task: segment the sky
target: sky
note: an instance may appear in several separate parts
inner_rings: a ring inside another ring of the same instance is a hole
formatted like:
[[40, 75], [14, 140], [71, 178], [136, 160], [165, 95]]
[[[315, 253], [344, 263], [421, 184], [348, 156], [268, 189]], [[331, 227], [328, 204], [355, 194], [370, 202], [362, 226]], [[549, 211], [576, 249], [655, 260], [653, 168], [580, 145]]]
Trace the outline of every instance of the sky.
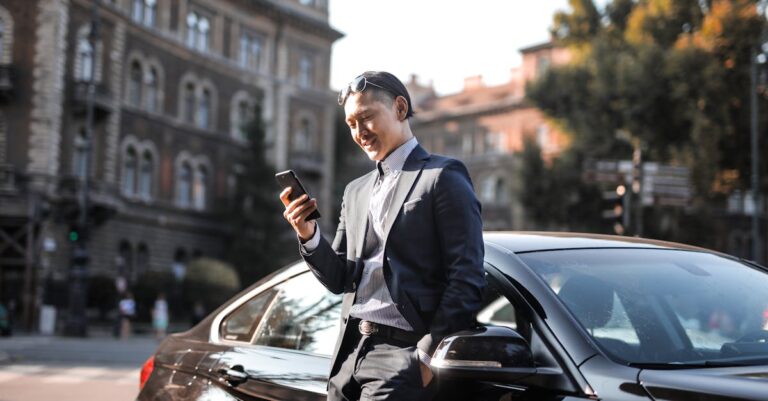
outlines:
[[511, 69], [522, 62], [518, 49], [548, 41], [554, 12], [567, 9], [568, 0], [479, 0], [465, 1], [443, 0], [329, 0], [330, 25], [347, 35], [335, 43], [332, 51], [331, 88], [339, 89], [362, 72], [368, 70], [384, 70], [393, 73], [406, 83], [412, 74], [417, 74], [422, 85], [432, 82], [438, 94], [444, 95], [461, 91], [465, 77], [483, 75], [486, 84], [500, 84], [509, 79]]

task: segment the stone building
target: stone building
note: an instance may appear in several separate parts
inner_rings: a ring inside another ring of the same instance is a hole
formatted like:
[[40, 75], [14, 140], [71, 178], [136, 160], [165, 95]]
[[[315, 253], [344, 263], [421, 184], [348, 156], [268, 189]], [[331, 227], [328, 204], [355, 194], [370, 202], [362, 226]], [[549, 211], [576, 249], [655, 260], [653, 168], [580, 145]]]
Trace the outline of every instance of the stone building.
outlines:
[[[31, 323], [44, 297], [42, 282], [66, 282], [72, 252], [66, 223], [77, 200], [83, 176], [89, 175], [91, 214], [100, 224], [89, 235], [90, 275], [112, 277], [122, 274], [132, 281], [146, 271], [178, 271], [189, 258], [200, 255], [221, 256], [229, 230], [220, 217], [228, 205], [242, 167], [235, 162], [245, 147], [242, 125], [252, 118], [258, 102], [267, 130], [268, 157], [277, 170], [294, 169], [323, 206], [332, 207], [335, 93], [329, 88], [331, 45], [343, 35], [328, 25], [328, 0], [101, 0], [96, 7], [93, 0], [1, 0], [0, 9], [0, 301], [15, 301], [19, 318]], [[83, 146], [86, 127], [86, 97], [90, 78], [95, 80], [94, 115], [90, 164], [85, 162], [88, 149]], [[99, 28], [94, 40], [89, 40], [93, 16], [98, 14]]]
[[525, 85], [552, 65], [567, 63], [570, 57], [567, 49], [555, 47], [551, 42], [522, 49], [522, 65], [512, 70], [509, 81], [503, 84], [490, 86], [485, 84], [481, 76], [467, 77], [461, 92], [444, 96], [435, 96], [433, 90], [418, 83], [414, 76], [408, 84], [409, 92], [416, 94], [414, 103], [417, 112], [412, 123], [414, 131], [420, 142], [431, 152], [453, 156], [463, 161], [469, 169], [477, 194], [483, 205], [483, 220], [485, 230], [526, 229], [525, 213], [515, 193], [525, 189], [520, 187], [519, 164], [518, 153], [523, 149], [524, 137], [534, 137], [542, 149], [544, 160], [551, 159], [564, 149], [566, 138], [545, 121], [543, 113], [525, 101]]

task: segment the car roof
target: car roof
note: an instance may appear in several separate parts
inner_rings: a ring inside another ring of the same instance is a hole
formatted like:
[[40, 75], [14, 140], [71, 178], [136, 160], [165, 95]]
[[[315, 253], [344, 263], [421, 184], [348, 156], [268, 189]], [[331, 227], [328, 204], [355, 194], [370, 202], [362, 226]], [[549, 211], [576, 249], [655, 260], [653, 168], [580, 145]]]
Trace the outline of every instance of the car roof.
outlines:
[[486, 242], [495, 244], [515, 253], [551, 250], [574, 249], [616, 248], [674, 249], [713, 252], [707, 249], [676, 243], [642, 238], [610, 235], [564, 232], [528, 232], [518, 231], [512, 232], [508, 231], [490, 232], [486, 231], [483, 238]]

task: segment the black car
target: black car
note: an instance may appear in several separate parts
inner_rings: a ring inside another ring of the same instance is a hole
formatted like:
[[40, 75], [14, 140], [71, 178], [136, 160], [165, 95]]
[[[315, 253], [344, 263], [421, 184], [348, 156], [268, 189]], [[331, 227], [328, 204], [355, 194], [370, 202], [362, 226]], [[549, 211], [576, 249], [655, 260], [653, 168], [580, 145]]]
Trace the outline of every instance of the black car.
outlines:
[[[478, 326], [443, 339], [432, 359], [441, 390], [437, 399], [532, 400], [768, 400], [768, 272], [763, 267], [722, 254], [678, 244], [622, 237], [556, 233], [485, 233], [487, 283], [486, 306], [478, 315]], [[302, 263], [296, 263], [257, 283], [229, 301], [188, 332], [168, 336], [142, 370], [140, 400], [324, 400], [331, 353], [339, 331], [340, 297], [325, 290]]]

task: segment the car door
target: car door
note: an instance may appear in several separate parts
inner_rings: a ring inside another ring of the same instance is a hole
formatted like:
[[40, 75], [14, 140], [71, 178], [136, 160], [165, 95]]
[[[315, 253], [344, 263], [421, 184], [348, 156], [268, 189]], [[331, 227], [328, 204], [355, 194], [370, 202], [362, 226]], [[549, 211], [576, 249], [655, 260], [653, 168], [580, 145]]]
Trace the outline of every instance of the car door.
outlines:
[[330, 357], [339, 334], [339, 323], [341, 297], [331, 293], [321, 285], [311, 273], [305, 272], [293, 277], [254, 297], [222, 320], [220, 328], [221, 342], [231, 346], [219, 357], [216, 370], [231, 393], [244, 400], [324, 400], [328, 375], [330, 368]]

